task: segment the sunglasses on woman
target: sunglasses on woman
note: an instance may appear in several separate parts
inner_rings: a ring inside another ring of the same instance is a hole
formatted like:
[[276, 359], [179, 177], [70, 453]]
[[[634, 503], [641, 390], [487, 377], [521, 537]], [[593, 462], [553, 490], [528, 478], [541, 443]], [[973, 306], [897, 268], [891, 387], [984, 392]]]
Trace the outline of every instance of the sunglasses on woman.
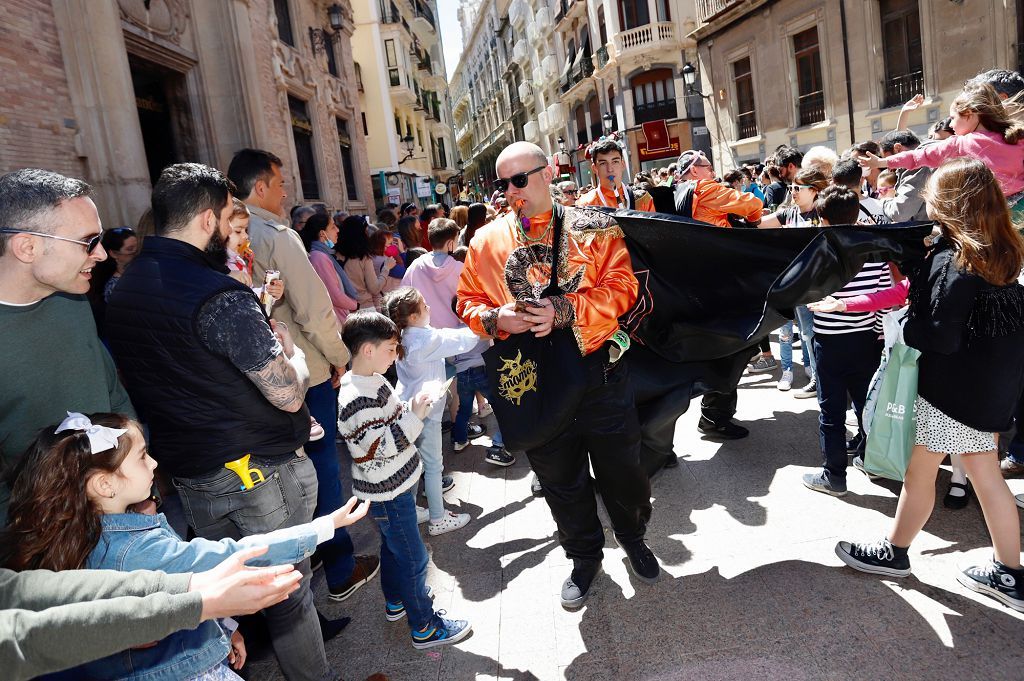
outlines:
[[794, 185], [790, 185], [790, 189], [795, 192], [798, 191], [806, 189], [813, 189], [813, 187], [805, 185], [801, 185], [793, 184]]
[[28, 230], [8, 228], [0, 228], [0, 233], [11, 234], [27, 234], [79, 244], [85, 246], [87, 254], [91, 255], [100, 244], [103, 236], [103, 231], [86, 241], [68, 238], [46, 233]]
[[529, 181], [529, 176], [543, 170], [548, 166], [544, 165], [536, 168], [530, 171], [515, 174], [508, 179], [498, 178], [494, 180], [493, 185], [499, 191], [504, 192], [508, 190], [510, 182], [513, 187], [521, 189], [526, 187]]

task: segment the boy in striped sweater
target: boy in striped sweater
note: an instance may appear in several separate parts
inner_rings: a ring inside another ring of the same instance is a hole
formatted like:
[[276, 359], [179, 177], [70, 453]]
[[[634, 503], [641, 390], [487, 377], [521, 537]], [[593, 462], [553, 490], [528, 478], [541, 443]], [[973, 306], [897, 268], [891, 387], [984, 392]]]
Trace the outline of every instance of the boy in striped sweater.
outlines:
[[371, 501], [370, 512], [378, 526], [381, 539], [381, 586], [385, 596], [387, 621], [396, 621], [407, 616], [415, 649], [427, 649], [460, 641], [470, 634], [471, 628], [467, 621], [447, 619], [433, 609], [433, 603], [425, 583], [428, 563], [428, 554], [419, 533], [414, 491], [423, 469], [419, 454], [414, 444], [423, 428], [423, 420], [437, 396], [420, 391], [409, 403], [400, 402], [384, 374], [396, 360], [400, 338], [399, 330], [391, 319], [373, 310], [361, 310], [350, 315], [344, 323], [342, 338], [352, 355], [351, 370], [342, 378], [339, 395], [338, 431], [347, 444], [353, 461], [353, 495]]
[[[810, 489], [835, 496], [843, 496], [847, 493], [846, 474], [848, 458], [845, 417], [848, 394], [852, 400], [859, 426], [870, 380], [878, 366], [883, 347], [877, 312], [814, 312], [814, 346], [817, 380], [817, 395], [820, 409], [819, 436], [824, 462], [823, 471], [803, 475], [803, 484]], [[846, 188], [833, 186], [823, 191], [817, 199], [816, 209], [823, 226], [856, 224], [860, 208], [857, 193]], [[838, 299], [872, 293], [891, 286], [888, 263], [866, 263], [857, 275], [841, 290], [831, 295]], [[851, 443], [857, 454], [863, 455], [864, 438], [859, 436]]]

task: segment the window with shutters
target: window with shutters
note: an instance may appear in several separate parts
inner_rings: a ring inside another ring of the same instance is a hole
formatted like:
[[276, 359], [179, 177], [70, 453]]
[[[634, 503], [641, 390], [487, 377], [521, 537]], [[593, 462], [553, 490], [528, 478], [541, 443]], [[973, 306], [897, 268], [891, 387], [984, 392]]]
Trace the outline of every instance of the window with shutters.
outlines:
[[308, 114], [307, 103], [292, 96], [288, 96], [288, 101], [292, 124], [292, 129], [303, 197], [303, 200], [319, 199], [320, 197], [313, 141], [313, 128], [311, 120]]
[[918, 0], [880, 0], [879, 6], [881, 21], [881, 43], [883, 51], [885, 68], [884, 95], [884, 107], [900, 106], [915, 95], [924, 91], [923, 63], [921, 33]]
[[756, 111], [755, 106], [753, 81], [750, 56], [734, 61], [732, 65], [735, 99], [735, 113], [737, 128], [737, 139], [743, 139], [757, 136]]
[[277, 23], [278, 38], [284, 43], [294, 47], [295, 45], [289, 4], [289, 0], [274, 0], [274, 6]]
[[815, 26], [792, 36], [796, 68], [798, 95], [797, 109], [799, 126], [805, 126], [820, 122], [825, 120], [823, 84], [820, 51], [817, 27]]

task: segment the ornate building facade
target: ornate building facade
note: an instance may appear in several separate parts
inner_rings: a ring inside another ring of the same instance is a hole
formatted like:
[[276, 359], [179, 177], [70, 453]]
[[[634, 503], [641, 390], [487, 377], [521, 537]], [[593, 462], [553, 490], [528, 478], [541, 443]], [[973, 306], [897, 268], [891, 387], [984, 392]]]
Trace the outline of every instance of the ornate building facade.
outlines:
[[894, 128], [901, 106], [918, 92], [926, 97], [923, 105], [909, 116], [909, 126], [923, 138], [932, 124], [948, 116], [949, 106], [964, 82], [980, 72], [994, 68], [1023, 69], [1024, 3], [1019, 0], [827, 0], [701, 0], [698, 4], [699, 26], [694, 35], [698, 42], [699, 61], [692, 62], [703, 76], [716, 166], [720, 173], [741, 163], [763, 158], [782, 143], [804, 149], [820, 144], [840, 152], [856, 143], [879, 138]]
[[349, 0], [22, 0], [5, 6], [5, 39], [0, 46], [0, 61], [7, 68], [0, 89], [0, 173], [22, 167], [44, 167], [84, 179], [95, 187], [97, 204], [105, 225], [134, 224], [148, 206], [152, 185], [166, 164], [196, 160], [225, 170], [233, 154], [242, 147], [263, 147], [283, 158], [288, 204], [319, 202], [355, 213], [372, 211], [373, 203], [351, 47], [354, 24]]

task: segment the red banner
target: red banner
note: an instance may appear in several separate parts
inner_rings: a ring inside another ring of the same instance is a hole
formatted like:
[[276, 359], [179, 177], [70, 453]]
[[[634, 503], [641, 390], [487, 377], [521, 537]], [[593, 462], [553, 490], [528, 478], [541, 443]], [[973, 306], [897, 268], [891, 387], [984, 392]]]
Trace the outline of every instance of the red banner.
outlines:
[[647, 143], [638, 141], [638, 154], [640, 162], [647, 161], [658, 160], [673, 157], [677, 157], [681, 154], [681, 150], [679, 138], [672, 137], [666, 148], [659, 150], [649, 150]]
[[658, 119], [660, 120], [646, 122], [642, 123], [643, 132], [646, 139], [646, 146], [648, 153], [660, 152], [668, 150], [670, 146], [669, 134], [665, 119]]

